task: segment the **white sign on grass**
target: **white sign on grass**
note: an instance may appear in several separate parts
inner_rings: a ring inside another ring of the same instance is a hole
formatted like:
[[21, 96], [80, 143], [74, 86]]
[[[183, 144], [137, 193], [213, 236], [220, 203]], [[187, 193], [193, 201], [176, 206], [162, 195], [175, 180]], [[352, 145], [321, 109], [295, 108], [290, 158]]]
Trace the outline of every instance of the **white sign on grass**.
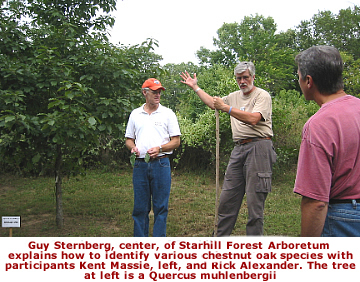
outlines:
[[20, 227], [20, 216], [3, 216], [2, 219], [2, 227], [7, 228], [13, 228]]

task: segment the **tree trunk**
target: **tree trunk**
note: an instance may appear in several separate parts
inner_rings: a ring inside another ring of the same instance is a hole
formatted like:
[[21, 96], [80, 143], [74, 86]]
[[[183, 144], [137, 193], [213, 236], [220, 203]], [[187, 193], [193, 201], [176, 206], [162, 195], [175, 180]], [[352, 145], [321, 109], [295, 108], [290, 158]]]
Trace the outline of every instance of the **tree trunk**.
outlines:
[[62, 177], [61, 173], [62, 155], [62, 150], [61, 145], [58, 144], [56, 147], [57, 153], [55, 165], [55, 181], [56, 209], [56, 222], [58, 229], [62, 229], [64, 225], [63, 207], [62, 196]]

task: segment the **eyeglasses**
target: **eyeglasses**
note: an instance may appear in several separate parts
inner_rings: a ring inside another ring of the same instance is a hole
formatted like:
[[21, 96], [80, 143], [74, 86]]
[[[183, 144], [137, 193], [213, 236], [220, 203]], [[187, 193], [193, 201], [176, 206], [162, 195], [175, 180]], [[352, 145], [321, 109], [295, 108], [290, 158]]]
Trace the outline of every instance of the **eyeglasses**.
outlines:
[[237, 81], [246, 80], [247, 80], [251, 77], [249, 76], [238, 76], [235, 78]]
[[148, 91], [155, 95], [157, 94], [161, 95], [161, 90], [158, 90], [154, 91], [150, 89]]

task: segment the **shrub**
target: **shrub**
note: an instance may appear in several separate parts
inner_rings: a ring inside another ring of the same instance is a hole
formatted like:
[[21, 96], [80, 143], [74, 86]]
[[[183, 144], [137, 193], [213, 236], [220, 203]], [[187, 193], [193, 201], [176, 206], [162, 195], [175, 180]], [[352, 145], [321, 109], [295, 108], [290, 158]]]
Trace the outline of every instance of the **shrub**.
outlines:
[[[214, 110], [208, 109], [201, 115], [194, 122], [186, 117], [178, 116], [178, 119], [182, 135], [181, 138], [181, 146], [177, 155], [174, 160], [178, 165], [179, 168], [198, 169], [213, 169], [215, 164], [216, 152], [216, 131], [215, 114]], [[233, 147], [232, 136], [230, 125], [229, 116], [224, 113], [220, 113], [219, 117], [220, 125], [220, 152], [221, 170], [225, 170], [226, 163]]]
[[286, 90], [280, 92], [277, 96], [273, 98], [273, 112], [272, 119], [273, 123], [274, 139], [273, 138], [275, 148], [277, 153], [277, 161], [276, 168], [281, 170], [284, 169], [288, 169], [297, 163], [298, 153], [301, 141], [301, 137], [302, 129], [305, 123], [318, 109], [317, 103], [305, 101], [301, 94], [294, 90], [284, 91]]

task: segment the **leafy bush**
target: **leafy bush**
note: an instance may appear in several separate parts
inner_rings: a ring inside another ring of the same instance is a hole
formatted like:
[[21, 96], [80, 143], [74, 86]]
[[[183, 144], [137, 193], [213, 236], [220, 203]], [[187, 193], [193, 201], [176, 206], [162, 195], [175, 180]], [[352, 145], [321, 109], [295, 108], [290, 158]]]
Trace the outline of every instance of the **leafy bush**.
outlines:
[[[182, 168], [195, 169], [214, 168], [216, 153], [216, 134], [215, 111], [208, 108], [203, 114], [199, 115], [195, 122], [185, 117], [177, 116], [182, 134], [181, 138], [182, 142], [177, 155], [174, 160]], [[219, 115], [220, 131], [220, 153], [221, 169], [224, 170], [233, 146], [229, 117], [227, 114], [221, 113]]]
[[301, 135], [303, 126], [308, 119], [310, 117], [318, 110], [318, 106], [314, 101], [306, 102], [300, 93], [294, 90], [287, 91], [283, 90], [278, 95], [273, 98], [273, 112], [272, 119], [273, 123], [274, 139], [273, 137], [274, 144], [277, 154], [277, 160], [276, 169], [287, 169], [297, 163], [298, 153], [301, 141]]

